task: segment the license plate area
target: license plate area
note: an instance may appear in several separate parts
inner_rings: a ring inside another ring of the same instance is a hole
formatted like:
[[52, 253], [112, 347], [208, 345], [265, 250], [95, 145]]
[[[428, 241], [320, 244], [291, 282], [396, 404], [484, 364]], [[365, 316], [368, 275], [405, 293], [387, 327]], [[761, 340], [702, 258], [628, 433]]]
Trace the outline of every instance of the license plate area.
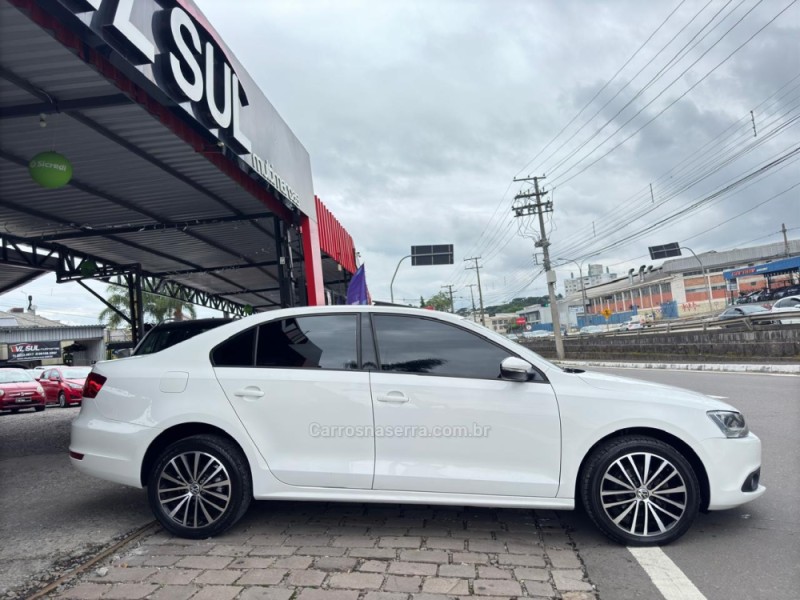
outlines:
[[16, 398], [15, 401], [17, 403], [27, 403], [31, 401], [31, 398]]

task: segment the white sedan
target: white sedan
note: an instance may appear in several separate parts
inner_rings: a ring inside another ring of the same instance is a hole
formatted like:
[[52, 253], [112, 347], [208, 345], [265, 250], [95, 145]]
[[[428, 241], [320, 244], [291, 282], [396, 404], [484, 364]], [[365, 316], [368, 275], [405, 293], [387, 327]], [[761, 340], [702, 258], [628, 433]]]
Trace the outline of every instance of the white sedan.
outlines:
[[502, 336], [452, 314], [392, 307], [334, 306], [294, 308], [259, 314], [224, 325], [154, 354], [97, 363], [87, 380], [80, 414], [72, 423], [70, 454], [73, 465], [87, 474], [136, 487], [146, 486], [153, 513], [167, 530], [184, 537], [205, 538], [227, 530], [244, 514], [251, 500], [281, 499], [440, 504], [570, 510], [580, 500], [595, 523], [608, 537], [625, 544], [665, 544], [685, 534], [699, 510], [732, 508], [760, 497], [761, 444], [735, 408], [699, 393], [607, 375], [561, 368]]
[[[770, 312], [778, 314], [783, 313], [796, 313], [800, 312], [800, 296], [797, 295], [793, 296], [787, 296], [776, 301], [772, 306]], [[775, 323], [784, 324], [793, 324], [800, 323], [800, 318], [782, 318]]]

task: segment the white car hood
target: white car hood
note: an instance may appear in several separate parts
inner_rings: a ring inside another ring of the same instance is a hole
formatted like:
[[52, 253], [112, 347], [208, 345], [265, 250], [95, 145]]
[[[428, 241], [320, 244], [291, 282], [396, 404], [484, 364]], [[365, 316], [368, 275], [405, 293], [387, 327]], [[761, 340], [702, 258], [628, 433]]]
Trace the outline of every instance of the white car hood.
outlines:
[[667, 404], [678, 405], [705, 410], [737, 410], [728, 404], [700, 393], [672, 386], [602, 373], [588, 371], [575, 375], [585, 383], [595, 388], [616, 393], [627, 398], [633, 399], [637, 398], [645, 402], [661, 402]]

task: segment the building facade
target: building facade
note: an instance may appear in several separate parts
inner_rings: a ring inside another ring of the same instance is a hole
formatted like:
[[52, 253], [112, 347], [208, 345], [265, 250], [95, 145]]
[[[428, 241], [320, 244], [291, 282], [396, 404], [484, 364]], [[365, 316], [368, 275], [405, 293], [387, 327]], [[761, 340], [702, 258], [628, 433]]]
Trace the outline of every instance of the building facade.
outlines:
[[[587, 300], [586, 319], [607, 309], [616, 314], [645, 311], [655, 319], [711, 313], [722, 309], [736, 299], [741, 291], [772, 290], [798, 282], [798, 270], [789, 268], [776, 271], [744, 273], [732, 283], [726, 279], [725, 271], [747, 268], [800, 256], [800, 240], [789, 240], [785, 243], [776, 243], [723, 251], [714, 251], [665, 261], [660, 267], [642, 266], [637, 270], [631, 269], [627, 275], [599, 285], [589, 286], [585, 290]], [[580, 325], [579, 311], [569, 308], [582, 305], [581, 292], [579, 288], [559, 303], [561, 316], [568, 316], [573, 325]]]

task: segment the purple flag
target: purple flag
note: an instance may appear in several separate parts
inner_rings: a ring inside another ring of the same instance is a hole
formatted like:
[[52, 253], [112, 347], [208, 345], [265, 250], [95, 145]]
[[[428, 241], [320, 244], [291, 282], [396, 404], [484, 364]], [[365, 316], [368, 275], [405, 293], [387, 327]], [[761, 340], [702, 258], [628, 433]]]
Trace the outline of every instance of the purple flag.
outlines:
[[348, 305], [361, 304], [370, 304], [370, 299], [366, 281], [365, 266], [361, 265], [354, 274], [349, 284], [347, 291], [347, 296], [346, 301]]

